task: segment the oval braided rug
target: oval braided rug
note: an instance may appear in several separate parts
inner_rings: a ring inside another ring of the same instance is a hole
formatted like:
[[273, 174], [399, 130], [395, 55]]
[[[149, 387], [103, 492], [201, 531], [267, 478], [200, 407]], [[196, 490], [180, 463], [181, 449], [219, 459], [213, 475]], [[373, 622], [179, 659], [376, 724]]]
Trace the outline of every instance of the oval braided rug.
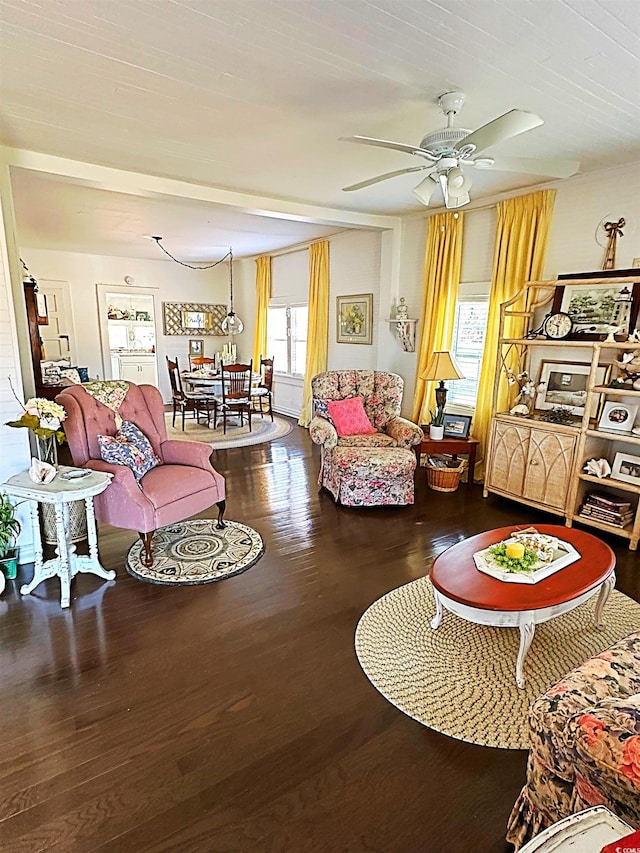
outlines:
[[154, 534], [152, 544], [154, 563], [152, 567], [146, 567], [142, 561], [143, 550], [141, 540], [134, 543], [128, 551], [126, 562], [127, 571], [136, 578], [150, 583], [176, 585], [192, 585], [208, 583], [228, 578], [246, 571], [258, 561], [264, 552], [264, 543], [259, 533], [249, 526], [237, 522], [225, 520], [225, 529], [217, 530], [215, 519], [194, 519], [159, 528]]
[[269, 416], [252, 415], [252, 429], [250, 433], [245, 418], [245, 424], [241, 427], [235, 424], [228, 424], [226, 436], [223, 432], [223, 426], [221, 420], [215, 430], [208, 428], [203, 424], [198, 424], [191, 416], [185, 420], [185, 431], [181, 429], [181, 417], [176, 415], [176, 428], [172, 427], [172, 412], [166, 412], [165, 417], [168, 438], [176, 440], [197, 441], [210, 444], [213, 449], [228, 449], [249, 446], [276, 440], [289, 434], [293, 428], [291, 424], [282, 418], [275, 416], [272, 423]]
[[520, 690], [515, 684], [515, 667], [519, 645], [519, 630], [510, 628], [491, 628], [470, 623], [446, 611], [438, 630], [432, 630], [429, 623], [436, 610], [430, 579], [420, 578], [388, 593], [370, 606], [360, 619], [355, 636], [356, 655], [366, 675], [379, 692], [400, 710], [424, 725], [455, 738], [480, 745], [509, 749], [529, 749], [527, 718], [530, 703], [572, 669], [634, 631], [640, 626], [640, 605], [618, 591], [613, 592], [604, 609], [605, 628], [599, 631], [594, 625], [595, 596], [583, 605], [559, 618], [538, 626], [524, 664], [525, 688]]

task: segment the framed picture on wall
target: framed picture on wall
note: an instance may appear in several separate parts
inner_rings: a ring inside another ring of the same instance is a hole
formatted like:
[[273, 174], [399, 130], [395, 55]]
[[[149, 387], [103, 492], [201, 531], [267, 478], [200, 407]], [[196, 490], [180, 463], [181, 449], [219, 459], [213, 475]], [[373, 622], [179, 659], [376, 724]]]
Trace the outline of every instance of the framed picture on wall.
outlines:
[[338, 343], [364, 344], [372, 345], [372, 322], [373, 294], [363, 294], [337, 296], [337, 316], [336, 320], [337, 338]]
[[204, 339], [190, 339], [189, 342], [189, 357], [200, 357], [204, 355]]

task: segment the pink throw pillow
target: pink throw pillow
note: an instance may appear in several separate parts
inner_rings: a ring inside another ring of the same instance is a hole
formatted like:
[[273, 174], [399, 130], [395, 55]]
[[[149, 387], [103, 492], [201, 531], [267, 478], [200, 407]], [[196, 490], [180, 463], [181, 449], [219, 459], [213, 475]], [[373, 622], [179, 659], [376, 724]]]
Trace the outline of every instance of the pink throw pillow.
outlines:
[[364, 409], [364, 401], [362, 397], [354, 397], [341, 400], [327, 402], [328, 410], [339, 437], [358, 435], [364, 435], [375, 434], [377, 431], [370, 421]]

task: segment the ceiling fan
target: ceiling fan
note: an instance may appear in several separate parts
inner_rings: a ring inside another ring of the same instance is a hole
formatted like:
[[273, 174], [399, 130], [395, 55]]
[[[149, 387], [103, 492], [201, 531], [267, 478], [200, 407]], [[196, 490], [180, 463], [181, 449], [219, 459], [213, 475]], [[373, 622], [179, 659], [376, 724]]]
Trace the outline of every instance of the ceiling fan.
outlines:
[[438, 104], [447, 118], [447, 127], [426, 134], [418, 146], [362, 136], [343, 137], [341, 141], [346, 141], [396, 150], [411, 154], [427, 163], [389, 172], [343, 188], [345, 192], [355, 191], [403, 174], [428, 170], [423, 180], [412, 191], [424, 205], [428, 205], [436, 188], [440, 186], [446, 208], [458, 208], [470, 202], [469, 192], [472, 182], [462, 167], [472, 166], [478, 169], [490, 169], [562, 178], [569, 177], [578, 171], [580, 164], [576, 161], [556, 159], [542, 159], [477, 157], [478, 154], [499, 143], [543, 124], [543, 119], [536, 115], [522, 110], [514, 109], [473, 131], [453, 126], [453, 120], [463, 107], [465, 96], [460, 92], [449, 92], [439, 97]]

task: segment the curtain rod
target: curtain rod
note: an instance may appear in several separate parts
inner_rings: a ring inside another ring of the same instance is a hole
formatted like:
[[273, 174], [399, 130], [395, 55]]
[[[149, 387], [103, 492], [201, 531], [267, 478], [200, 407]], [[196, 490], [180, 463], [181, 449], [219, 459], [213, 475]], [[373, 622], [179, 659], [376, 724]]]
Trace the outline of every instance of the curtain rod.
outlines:
[[242, 260], [254, 260], [260, 257], [264, 257], [269, 256], [273, 258], [301, 252], [306, 250], [314, 243], [320, 242], [357, 229], [349, 228], [338, 231], [320, 238], [315, 238], [283, 249], [270, 252], [263, 252], [253, 256], [248, 256]]

